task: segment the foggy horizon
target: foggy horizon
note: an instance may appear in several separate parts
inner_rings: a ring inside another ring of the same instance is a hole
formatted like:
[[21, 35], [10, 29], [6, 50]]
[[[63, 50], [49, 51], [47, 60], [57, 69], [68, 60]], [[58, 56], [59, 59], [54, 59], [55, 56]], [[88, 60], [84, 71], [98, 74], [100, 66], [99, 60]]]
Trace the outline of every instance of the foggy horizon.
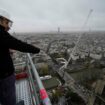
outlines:
[[0, 3], [0, 8], [1, 8], [7, 11], [11, 16], [13, 20], [13, 26], [11, 30], [11, 32], [53, 32], [57, 31], [57, 28], [60, 27], [61, 31], [68, 31], [66, 32], [75, 31], [82, 31], [81, 28], [83, 25], [88, 15], [90, 10], [92, 9], [93, 11], [83, 31], [88, 30], [95, 30], [104, 31], [105, 29], [105, 5], [104, 7], [105, 1], [103, 0], [99, 1], [99, 0], [78, 0], [61, 0], [63, 1], [57, 0], [44, 0], [44, 2], [41, 0], [19, 0], [18, 1], [14, 0], [1, 0]]

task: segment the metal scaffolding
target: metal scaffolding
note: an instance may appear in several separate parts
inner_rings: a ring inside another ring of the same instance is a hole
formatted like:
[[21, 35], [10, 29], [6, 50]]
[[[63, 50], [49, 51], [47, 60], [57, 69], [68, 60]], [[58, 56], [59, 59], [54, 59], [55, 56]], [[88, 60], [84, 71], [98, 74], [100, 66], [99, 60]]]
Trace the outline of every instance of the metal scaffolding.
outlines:
[[[31, 58], [30, 54], [27, 54], [26, 59], [26, 64], [25, 64], [26, 66], [27, 78], [23, 78], [16, 81], [16, 92], [17, 102], [21, 100], [24, 100], [25, 105], [52, 105], [47, 93], [43, 85], [41, 80], [40, 79], [39, 75]], [[16, 66], [18, 65], [22, 65], [25, 63], [18, 63], [20, 64], [16, 64]]]

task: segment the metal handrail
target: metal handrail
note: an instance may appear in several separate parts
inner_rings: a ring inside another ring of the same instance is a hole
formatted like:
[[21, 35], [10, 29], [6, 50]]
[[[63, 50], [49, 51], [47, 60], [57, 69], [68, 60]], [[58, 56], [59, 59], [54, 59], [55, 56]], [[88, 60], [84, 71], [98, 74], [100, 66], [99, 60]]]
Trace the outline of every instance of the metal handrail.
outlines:
[[37, 92], [34, 81], [32, 77], [31, 69], [29, 64], [27, 64], [28, 70], [27, 71], [29, 75], [28, 78], [29, 76], [29, 81], [30, 89], [32, 93], [31, 94], [32, 100], [33, 98], [33, 103], [36, 105], [40, 105], [40, 102]]
[[32, 68], [33, 74], [36, 80], [39, 90], [38, 90], [40, 94], [41, 101], [43, 102], [43, 105], [52, 105], [47, 93], [43, 85], [41, 80], [40, 79], [39, 75], [36, 69], [31, 57], [29, 53], [27, 55], [30, 65]]

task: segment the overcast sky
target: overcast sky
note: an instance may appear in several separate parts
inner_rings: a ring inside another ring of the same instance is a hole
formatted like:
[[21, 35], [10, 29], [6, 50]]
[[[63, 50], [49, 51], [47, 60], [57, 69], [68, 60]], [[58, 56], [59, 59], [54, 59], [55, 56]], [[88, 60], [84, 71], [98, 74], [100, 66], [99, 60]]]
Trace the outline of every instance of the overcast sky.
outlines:
[[95, 30], [105, 30], [105, 0], [0, 0], [0, 8], [7, 10], [11, 15], [13, 19], [14, 22], [13, 27], [11, 30], [18, 32], [27, 32], [36, 31], [34, 32], [40, 31], [38, 32], [47, 31], [56, 31], [58, 26], [61, 28], [61, 31], [65, 31], [80, 30], [84, 23], [88, 15], [90, 10], [93, 9], [93, 11], [91, 14], [85, 29], [90, 30], [88, 29]]

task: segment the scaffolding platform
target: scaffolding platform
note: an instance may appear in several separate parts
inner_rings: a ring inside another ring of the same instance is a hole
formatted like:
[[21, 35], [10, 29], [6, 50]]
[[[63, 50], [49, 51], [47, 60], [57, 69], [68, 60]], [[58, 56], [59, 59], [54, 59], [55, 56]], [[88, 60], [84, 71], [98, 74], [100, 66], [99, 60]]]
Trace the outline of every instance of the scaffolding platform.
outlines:
[[27, 105], [32, 105], [31, 100], [31, 94], [28, 81], [27, 79], [23, 79], [21, 80], [17, 80], [16, 83], [16, 98], [17, 100], [16, 101], [18, 102], [22, 100], [24, 100], [24, 104]]
[[[27, 54], [27, 57], [25, 65], [23, 62], [18, 64], [15, 64], [15, 68], [18, 68], [19, 65], [20, 69], [17, 71], [16, 72], [16, 99], [17, 103], [22, 100], [24, 100], [24, 104], [27, 105], [41, 105], [43, 102], [43, 105], [52, 105], [47, 93], [45, 89], [41, 80], [40, 79], [39, 75], [37, 71], [30, 55], [31, 54]], [[25, 66], [25, 70], [22, 69], [23, 65]]]

